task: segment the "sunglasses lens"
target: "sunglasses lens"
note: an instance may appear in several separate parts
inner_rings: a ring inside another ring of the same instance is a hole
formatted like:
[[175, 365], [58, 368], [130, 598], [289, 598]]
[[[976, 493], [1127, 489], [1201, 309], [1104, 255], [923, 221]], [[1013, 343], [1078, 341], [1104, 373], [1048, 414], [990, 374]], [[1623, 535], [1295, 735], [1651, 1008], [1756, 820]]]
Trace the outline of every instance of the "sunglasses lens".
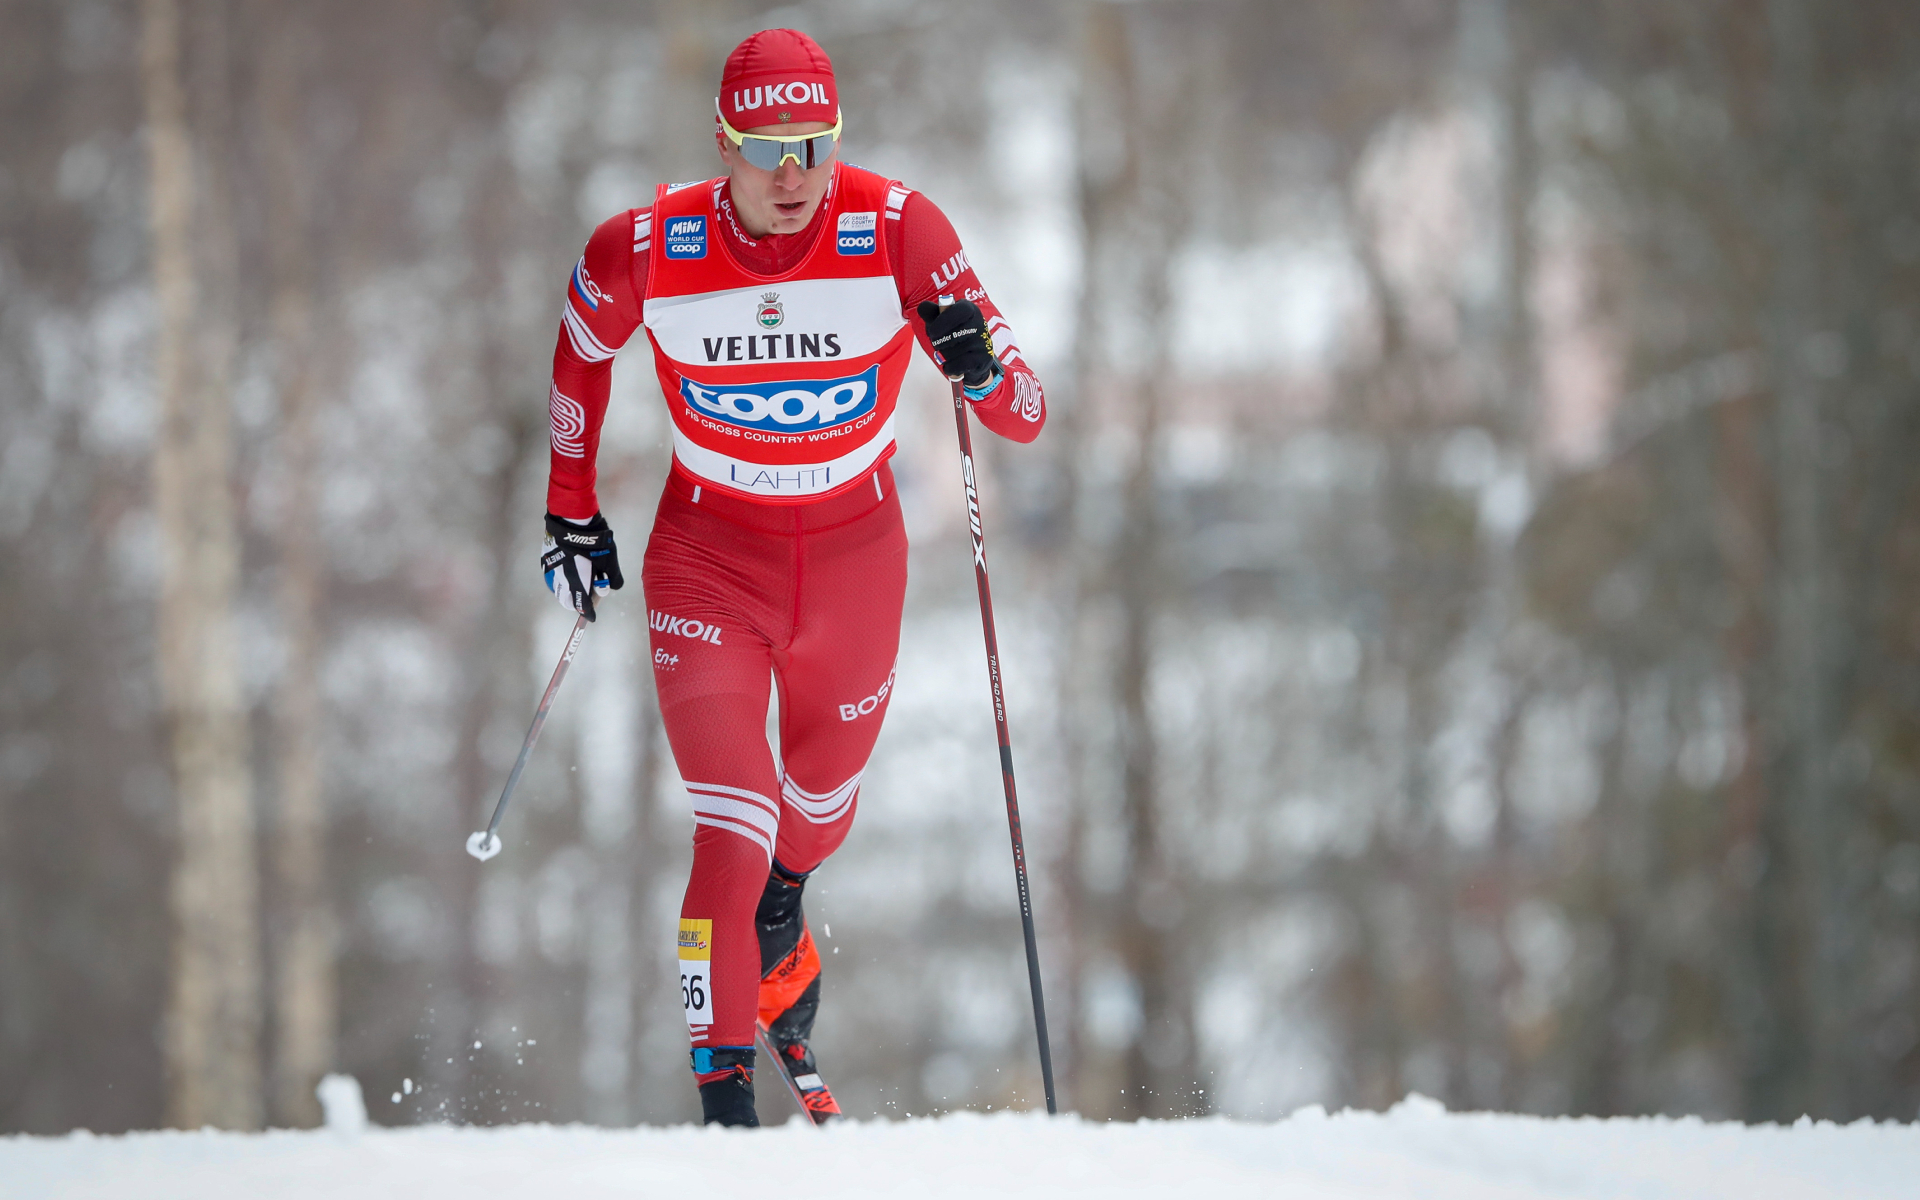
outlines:
[[755, 167], [763, 170], [772, 171], [778, 168], [785, 154], [786, 143], [766, 140], [754, 137], [747, 137], [740, 144], [739, 148], [745, 160]]
[[752, 136], [744, 137], [739, 146], [742, 155], [752, 166], [769, 171], [777, 170], [786, 156], [793, 155], [803, 168], [810, 169], [826, 162], [832, 153], [834, 138], [830, 132], [802, 139], [786, 140], [773, 140]]

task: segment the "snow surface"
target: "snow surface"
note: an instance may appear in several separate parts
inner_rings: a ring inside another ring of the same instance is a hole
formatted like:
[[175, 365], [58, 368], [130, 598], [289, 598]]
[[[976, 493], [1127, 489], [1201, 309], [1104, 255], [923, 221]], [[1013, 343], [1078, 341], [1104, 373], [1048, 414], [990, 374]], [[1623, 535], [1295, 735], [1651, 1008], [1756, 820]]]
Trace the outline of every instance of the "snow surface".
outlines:
[[1492, 1114], [1448, 1114], [1435, 1102], [1414, 1097], [1385, 1113], [1325, 1113], [1313, 1107], [1271, 1124], [1224, 1120], [1111, 1124], [1011, 1113], [841, 1125], [817, 1131], [797, 1123], [753, 1132], [688, 1127], [623, 1130], [533, 1125], [490, 1128], [436, 1127], [243, 1134], [162, 1132], [110, 1137], [0, 1138], [0, 1192], [10, 1199], [138, 1197], [147, 1200], [223, 1197], [299, 1200], [361, 1196], [485, 1200], [526, 1197], [671, 1197], [775, 1193], [815, 1197], [1100, 1197], [1235, 1196], [1306, 1200], [1404, 1197], [1425, 1200], [1583, 1200], [1587, 1198], [1910, 1198], [1920, 1194], [1920, 1125], [1815, 1123], [1754, 1127], [1679, 1119], [1551, 1120]]

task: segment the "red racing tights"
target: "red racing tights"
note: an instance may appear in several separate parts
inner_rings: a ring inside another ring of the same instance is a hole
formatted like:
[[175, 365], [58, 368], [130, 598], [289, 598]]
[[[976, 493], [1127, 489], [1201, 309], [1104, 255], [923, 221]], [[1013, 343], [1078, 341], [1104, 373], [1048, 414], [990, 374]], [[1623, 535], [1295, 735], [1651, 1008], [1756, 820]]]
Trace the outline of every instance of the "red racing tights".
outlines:
[[[859, 783], [884, 717], [892, 685], [906, 581], [907, 544], [891, 473], [884, 462], [855, 488], [821, 502], [775, 506], [704, 492], [675, 464], [661, 500], [642, 571], [660, 710], [676, 762], [692, 802], [695, 822], [693, 866], [682, 909], [680, 944], [683, 997], [694, 1047], [753, 1045], [761, 962], [754, 914], [774, 863], [791, 876], [810, 873], [843, 842], [854, 817]], [[770, 679], [779, 686], [779, 763], [765, 738]]]

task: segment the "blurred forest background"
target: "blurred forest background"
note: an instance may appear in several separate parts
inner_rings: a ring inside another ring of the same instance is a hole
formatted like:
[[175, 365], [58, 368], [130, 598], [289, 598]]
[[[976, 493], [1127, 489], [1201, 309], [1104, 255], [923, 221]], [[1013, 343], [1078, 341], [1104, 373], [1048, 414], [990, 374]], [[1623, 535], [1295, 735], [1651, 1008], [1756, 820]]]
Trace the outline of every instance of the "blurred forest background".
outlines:
[[[461, 852], [495, 799], [568, 625], [538, 578], [548, 372], [566, 277], [591, 227], [667, 182], [716, 174], [710, 103], [726, 50], [758, 27], [804, 28], [834, 56], [847, 111], [846, 157], [928, 191], [951, 215], [1051, 394], [1053, 423], [1032, 448], [984, 439], [986, 516], [1063, 1098], [1088, 1116], [1277, 1115], [1306, 1103], [1384, 1107], [1413, 1089], [1461, 1107], [1556, 1113], [1915, 1119], [1920, 1091], [1920, 21], [1898, 0], [1343, 0], [1033, 3], [447, 0], [0, 0], [0, 1131], [314, 1123], [320, 1073], [356, 1074], [377, 1122], [695, 1119], [671, 962], [692, 822], [651, 707], [641, 597], [630, 587], [590, 632], [490, 864]], [[942, 381], [918, 366], [903, 402], [898, 470], [915, 553], [899, 685], [851, 840], [808, 892], [828, 971], [817, 1049], [853, 1115], [1037, 1105], [1038, 1081], [955, 454]], [[636, 567], [669, 450], [643, 338], [621, 355], [601, 467], [605, 508]]]

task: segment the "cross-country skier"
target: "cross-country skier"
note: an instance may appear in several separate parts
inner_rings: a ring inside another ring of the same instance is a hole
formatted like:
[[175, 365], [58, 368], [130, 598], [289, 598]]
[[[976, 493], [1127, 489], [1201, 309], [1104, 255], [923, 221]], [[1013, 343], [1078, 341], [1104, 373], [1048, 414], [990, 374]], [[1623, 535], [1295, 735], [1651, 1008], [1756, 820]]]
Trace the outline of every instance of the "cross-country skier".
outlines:
[[[941, 210], [909, 186], [840, 161], [842, 121], [831, 62], [807, 35], [781, 28], [749, 36], [727, 58], [717, 100], [716, 143], [727, 173], [710, 181], [657, 188], [652, 205], [619, 214], [596, 228], [568, 283], [550, 390], [551, 461], [544, 570], [561, 605], [592, 617], [597, 597], [624, 584], [614, 541], [595, 494], [595, 461], [615, 351], [644, 325], [674, 427], [674, 457], [641, 569], [660, 712], [694, 811], [694, 859], [678, 932], [682, 994], [705, 1121], [754, 1126], [755, 1021], [762, 1022], [817, 1120], [840, 1111], [818, 1076], [809, 1040], [820, 995], [820, 961], [800, 905], [806, 879], [844, 840], [893, 685], [908, 552], [891, 470], [896, 400], [916, 336], [990, 430], [1025, 443], [1044, 425], [1044, 395]], [[779, 762], [764, 737], [770, 676], [779, 685]]]

